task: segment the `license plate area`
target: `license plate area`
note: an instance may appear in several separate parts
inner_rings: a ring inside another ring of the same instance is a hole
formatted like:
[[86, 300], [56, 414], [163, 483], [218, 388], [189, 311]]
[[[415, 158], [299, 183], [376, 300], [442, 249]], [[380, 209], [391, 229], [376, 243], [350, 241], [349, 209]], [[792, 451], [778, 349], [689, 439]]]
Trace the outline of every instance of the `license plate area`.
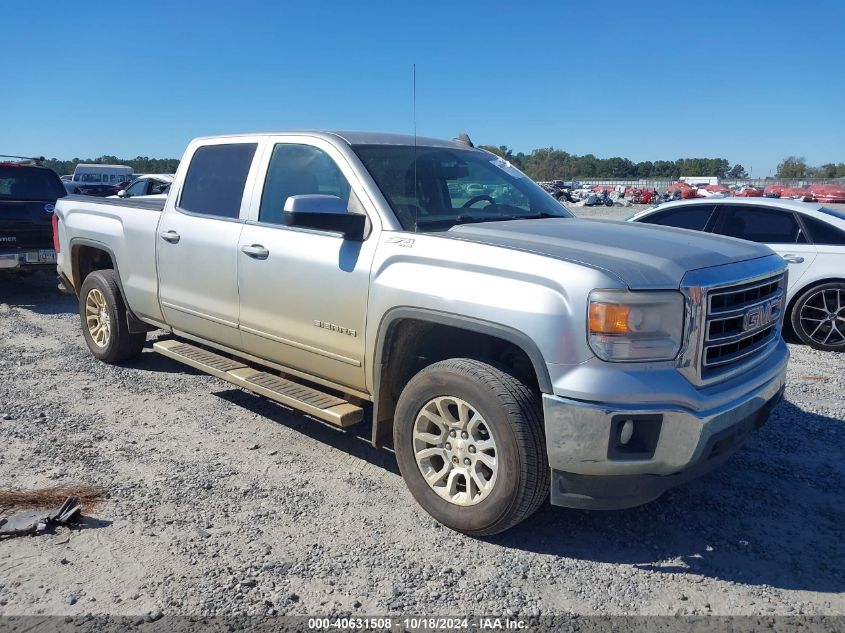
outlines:
[[25, 262], [28, 264], [55, 264], [57, 260], [55, 250], [51, 249], [42, 249], [37, 251], [27, 252], [25, 255]]

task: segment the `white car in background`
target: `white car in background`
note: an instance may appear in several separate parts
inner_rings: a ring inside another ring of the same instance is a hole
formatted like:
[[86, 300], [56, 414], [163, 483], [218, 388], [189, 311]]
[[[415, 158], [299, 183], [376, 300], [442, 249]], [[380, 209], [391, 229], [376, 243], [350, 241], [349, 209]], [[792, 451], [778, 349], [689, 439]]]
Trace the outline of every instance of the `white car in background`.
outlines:
[[174, 180], [174, 174], [147, 174], [138, 177], [124, 189], [120, 191], [114, 196], [108, 196], [111, 198], [149, 198], [153, 199], [158, 198], [164, 199], [170, 186]]
[[[830, 351], [845, 351], [845, 212], [814, 203], [768, 198], [718, 198], [684, 200], [666, 203], [637, 213], [627, 220], [708, 232], [766, 244], [789, 263], [788, 289], [783, 305], [787, 311], [785, 317], [800, 340], [816, 349]], [[754, 297], [750, 295], [746, 307], [753, 305]]]
[[70, 180], [62, 181], [68, 193], [73, 194], [84, 193], [86, 188], [106, 188], [117, 185], [130, 179], [133, 171], [131, 167], [120, 165], [90, 164], [81, 163], [76, 165], [74, 172]]

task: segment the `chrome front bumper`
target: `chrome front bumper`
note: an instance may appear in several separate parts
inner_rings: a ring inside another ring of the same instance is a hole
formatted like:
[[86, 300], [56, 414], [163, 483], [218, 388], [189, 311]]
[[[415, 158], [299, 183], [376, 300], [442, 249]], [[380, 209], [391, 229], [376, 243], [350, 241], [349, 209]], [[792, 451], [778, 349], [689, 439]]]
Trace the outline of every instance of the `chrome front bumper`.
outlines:
[[576, 508], [613, 509], [636, 506], [657, 498], [667, 489], [706, 473], [725, 461], [744, 441], [751, 431], [765, 423], [770, 412], [783, 396], [788, 352], [782, 340], [764, 372], [759, 367], [749, 373], [749, 381], [757, 381], [756, 385], [742, 396], [709, 409], [693, 410], [676, 405], [646, 404], [608, 404], [580, 401], [552, 395], [543, 395], [543, 403], [548, 456], [552, 474], [552, 504]]

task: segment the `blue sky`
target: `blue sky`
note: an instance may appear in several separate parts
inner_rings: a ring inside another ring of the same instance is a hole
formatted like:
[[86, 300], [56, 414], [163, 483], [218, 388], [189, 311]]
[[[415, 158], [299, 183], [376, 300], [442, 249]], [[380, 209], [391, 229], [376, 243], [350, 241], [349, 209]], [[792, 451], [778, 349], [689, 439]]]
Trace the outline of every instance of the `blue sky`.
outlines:
[[193, 136], [230, 132], [311, 128], [412, 132], [411, 66], [417, 63], [417, 126], [419, 134], [450, 138], [465, 130], [476, 143], [505, 144], [519, 151], [551, 146], [579, 154], [627, 157], [635, 161], [689, 157], [725, 157], [764, 177], [788, 154], [804, 155], [812, 165], [845, 160], [845, 3], [840, 0], [743, 2], [516, 2], [482, 1], [422, 2], [257, 2], [252, 0], [119, 3], [106, 0], [39, 1], [4, 0], [0, 20], [3, 54], [0, 58], [0, 152], [47, 155], [65, 159], [103, 155], [176, 157]]

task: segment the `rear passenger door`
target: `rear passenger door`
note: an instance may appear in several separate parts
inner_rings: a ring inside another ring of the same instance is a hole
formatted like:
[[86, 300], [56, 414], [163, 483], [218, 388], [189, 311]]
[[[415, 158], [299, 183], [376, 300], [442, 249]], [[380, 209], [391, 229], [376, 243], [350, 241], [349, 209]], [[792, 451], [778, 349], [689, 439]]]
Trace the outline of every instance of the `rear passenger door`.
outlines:
[[156, 237], [160, 304], [167, 324], [179, 331], [231, 347], [240, 348], [241, 340], [238, 324], [238, 243], [249, 202], [249, 194], [257, 162], [260, 139], [238, 137], [196, 147], [190, 158], [180, 189], [168, 197]]
[[766, 244], [787, 261], [789, 265], [789, 293], [793, 290], [816, 258], [817, 250], [809, 241], [794, 213], [790, 210], [750, 205], [731, 204], [720, 206], [722, 212], [714, 232], [723, 235]]

